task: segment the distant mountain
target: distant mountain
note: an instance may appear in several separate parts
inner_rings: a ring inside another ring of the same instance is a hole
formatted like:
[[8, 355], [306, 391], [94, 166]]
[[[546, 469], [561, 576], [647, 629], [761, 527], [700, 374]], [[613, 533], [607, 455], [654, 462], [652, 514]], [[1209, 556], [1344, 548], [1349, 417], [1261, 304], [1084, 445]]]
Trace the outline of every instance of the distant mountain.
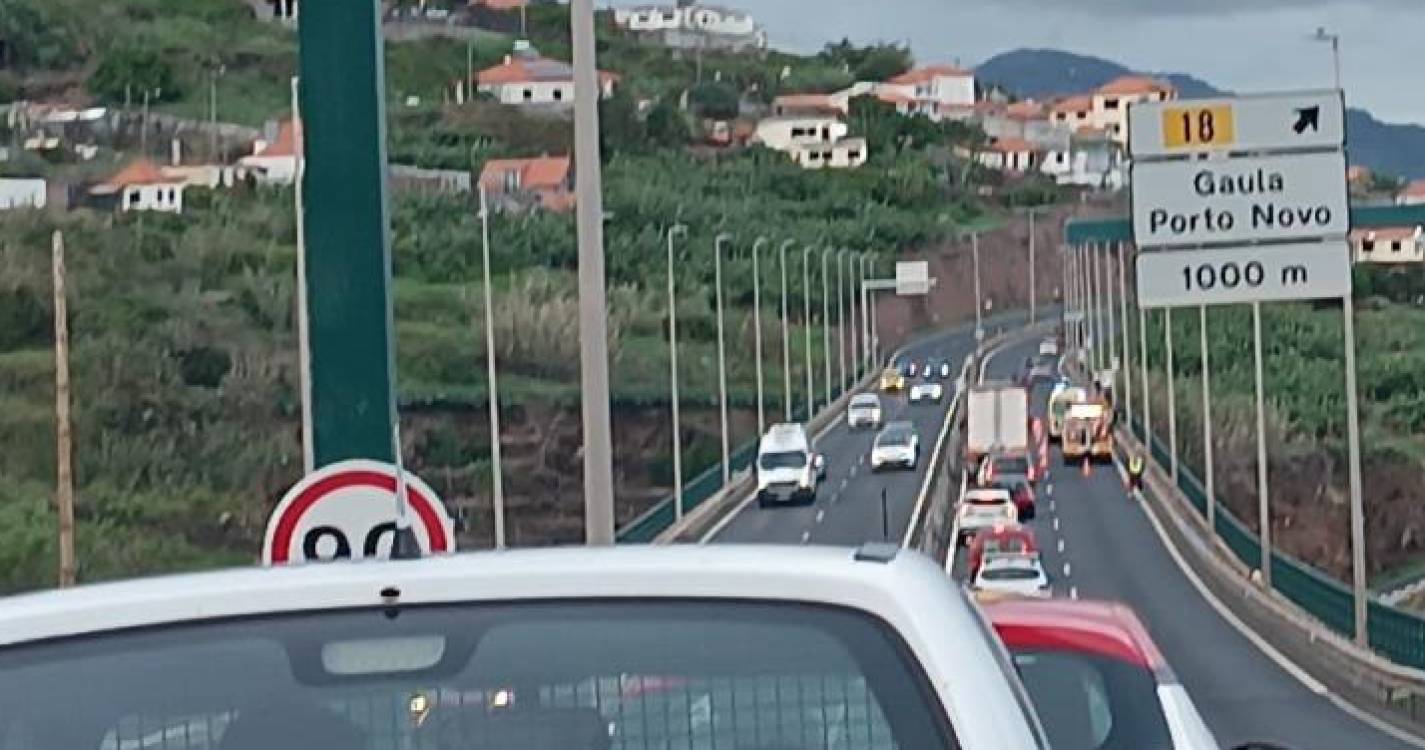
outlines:
[[[1017, 95], [1042, 99], [1092, 90], [1121, 75], [1140, 74], [1151, 75], [1173, 83], [1185, 99], [1230, 94], [1188, 74], [1135, 71], [1111, 60], [1050, 49], [1019, 49], [995, 56], [978, 67], [975, 72], [983, 83], [999, 85]], [[1411, 178], [1425, 178], [1425, 127], [1382, 123], [1365, 110], [1348, 109], [1347, 118], [1348, 149], [1351, 163], [1365, 166], [1376, 172]]]

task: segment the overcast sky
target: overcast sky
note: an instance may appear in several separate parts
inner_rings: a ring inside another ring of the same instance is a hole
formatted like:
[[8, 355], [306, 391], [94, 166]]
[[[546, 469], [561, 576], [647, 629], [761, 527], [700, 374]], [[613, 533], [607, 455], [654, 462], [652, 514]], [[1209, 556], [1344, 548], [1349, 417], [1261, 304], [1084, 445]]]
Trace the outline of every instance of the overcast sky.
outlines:
[[1051, 47], [1108, 58], [1135, 69], [1191, 73], [1219, 87], [1240, 92], [1330, 86], [1332, 77], [1329, 45], [1309, 40], [1316, 27], [1325, 26], [1341, 35], [1343, 78], [1349, 104], [1366, 108], [1385, 121], [1425, 124], [1425, 0], [723, 0], [725, 4], [751, 11], [767, 26], [774, 46], [801, 51], [815, 50], [830, 39], [909, 41], [920, 60], [976, 64], [1000, 52], [1021, 47]]

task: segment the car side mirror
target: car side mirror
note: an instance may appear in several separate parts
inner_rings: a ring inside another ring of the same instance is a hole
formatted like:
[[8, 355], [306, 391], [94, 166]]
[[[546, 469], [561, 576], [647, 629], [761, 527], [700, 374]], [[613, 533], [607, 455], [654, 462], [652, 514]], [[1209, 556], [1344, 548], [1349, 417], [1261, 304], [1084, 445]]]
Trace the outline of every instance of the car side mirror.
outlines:
[[824, 454], [815, 454], [813, 461], [813, 466], [819, 478], [825, 476], [826, 470], [826, 459]]

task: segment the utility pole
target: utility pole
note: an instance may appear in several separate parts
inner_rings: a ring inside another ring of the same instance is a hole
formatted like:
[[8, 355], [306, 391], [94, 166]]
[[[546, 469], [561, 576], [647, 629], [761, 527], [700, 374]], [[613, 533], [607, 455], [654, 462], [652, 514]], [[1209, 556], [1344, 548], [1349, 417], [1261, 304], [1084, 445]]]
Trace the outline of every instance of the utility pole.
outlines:
[[1128, 308], [1125, 272], [1125, 259], [1126, 249], [1123, 242], [1117, 242], [1116, 247], [1116, 255], [1118, 274], [1120, 312], [1119, 316], [1123, 358], [1121, 368], [1123, 376], [1125, 414], [1131, 423], [1133, 415], [1132, 406], [1132, 362], [1129, 332]]
[[812, 359], [812, 314], [810, 296], [810, 253], [813, 247], [807, 244], [804, 248], [802, 260], [804, 316], [803, 322], [804, 332], [804, 365], [806, 384], [806, 403], [807, 409], [805, 417], [808, 423], [815, 412], [815, 404], [814, 381]]
[[779, 249], [781, 280], [782, 353], [783, 367], [783, 382], [784, 388], [783, 401], [784, 421], [790, 423], [792, 419], [792, 403], [790, 353], [790, 330], [786, 254], [789, 247], [796, 242], [793, 238], [783, 242]]
[[721, 471], [723, 487], [730, 483], [730, 457], [729, 408], [727, 390], [727, 364], [725, 340], [725, 319], [722, 269], [723, 245], [732, 239], [732, 234], [721, 233], [714, 240], [715, 258], [715, 296], [717, 312], [717, 339], [719, 382], [719, 395], [721, 438]]
[[489, 228], [489, 210], [485, 188], [482, 183], [478, 189], [482, 235], [484, 316], [488, 387], [488, 410], [489, 414], [492, 472], [492, 504], [494, 519], [495, 549], [504, 549], [506, 545], [505, 508], [503, 485], [501, 448], [502, 434], [500, 423], [496, 352], [493, 317], [494, 300], [492, 291]]
[[847, 249], [843, 248], [837, 252], [838, 298], [838, 351], [840, 384], [842, 389], [846, 389], [848, 385], [847, 368], [847, 346], [845, 333], [846, 313], [845, 265], [844, 260]]
[[55, 341], [55, 377], [57, 444], [57, 471], [56, 504], [58, 521], [59, 563], [59, 587], [69, 587], [75, 584], [77, 576], [75, 543], [74, 491], [71, 422], [71, 393], [69, 363], [69, 334], [67, 316], [67, 297], [64, 241], [62, 233], [56, 230], [52, 236], [52, 263]]
[[822, 292], [823, 349], [825, 368], [825, 381], [826, 403], [829, 407], [833, 400], [833, 378], [831, 352], [831, 326], [828, 261], [832, 248], [824, 247], [822, 253]]
[[[304, 475], [315, 471], [315, 449], [312, 380], [312, 360], [309, 307], [307, 303], [307, 248], [305, 227], [304, 188], [306, 164], [305, 143], [298, 137], [296, 145], [294, 191], [294, 209], [297, 234], [296, 272], [299, 384], [301, 403], [301, 433]], [[295, 129], [301, 121], [300, 94], [300, 79], [294, 75], [290, 81], [292, 118]]]
[[762, 246], [770, 241], [764, 236], [759, 236], [755, 241], [752, 248], [753, 269], [754, 325], [756, 380], [756, 393], [758, 428], [758, 437], [766, 433], [764, 395], [763, 350], [763, 336], [761, 310], [761, 282], [759, 254]]
[[978, 359], [982, 342], [984, 337], [983, 320], [983, 307], [978, 238], [978, 233], [972, 233], [971, 236], [974, 277], [975, 311], [976, 329], [975, 333], [976, 345], [976, 358]]
[[586, 515], [586, 540], [589, 544], [610, 545], [614, 542], [614, 510], [606, 288], [598, 108], [600, 87], [597, 75], [593, 0], [570, 0], [575, 85], [575, 121], [576, 183], [578, 223], [582, 417], [584, 442], [584, 472]]
[[671, 416], [673, 479], [675, 502], [675, 520], [681, 520], [684, 512], [683, 487], [683, 476], [681, 468], [681, 441], [677, 322], [674, 240], [675, 236], [687, 236], [687, 226], [676, 224], [669, 228], [667, 238], [667, 292], [669, 349], [670, 364], [669, 373]]
[[1031, 207], [1028, 212], [1029, 232], [1028, 248], [1029, 252], [1029, 296], [1030, 310], [1029, 325], [1033, 326], [1037, 321], [1037, 295], [1036, 272], [1036, 239], [1035, 210]]

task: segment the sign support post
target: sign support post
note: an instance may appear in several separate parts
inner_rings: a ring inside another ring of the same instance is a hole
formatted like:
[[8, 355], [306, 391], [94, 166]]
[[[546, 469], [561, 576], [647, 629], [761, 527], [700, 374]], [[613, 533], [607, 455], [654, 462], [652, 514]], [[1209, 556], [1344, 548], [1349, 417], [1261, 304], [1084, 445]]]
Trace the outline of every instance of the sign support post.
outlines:
[[1216, 510], [1214, 463], [1214, 454], [1212, 426], [1208, 325], [1207, 306], [1199, 306], [1200, 349], [1202, 365], [1203, 441], [1206, 502], [1206, 517], [1209, 530], [1212, 534], [1216, 534], [1215, 516]]
[[1124, 385], [1124, 399], [1125, 413], [1130, 423], [1133, 415], [1132, 404], [1132, 375], [1131, 368], [1132, 362], [1129, 331], [1127, 292], [1125, 278], [1125, 259], [1126, 249], [1123, 242], [1116, 242], [1116, 255], [1118, 274], [1120, 313], [1119, 317], [1121, 333], [1123, 358], [1122, 363], [1122, 377]]
[[1167, 390], [1170, 476], [1176, 486], [1179, 480], [1179, 471], [1175, 387], [1175, 370], [1173, 336], [1172, 308], [1165, 308], [1164, 314], [1165, 370], [1167, 382]]
[[1359, 419], [1353, 296], [1349, 292], [1342, 296], [1345, 357], [1345, 381], [1348, 415], [1348, 444], [1354, 611], [1355, 642], [1363, 647], [1369, 646], [1368, 629], [1368, 594], [1366, 586], [1366, 571], [1363, 496], [1361, 468]]
[[1271, 562], [1272, 546], [1268, 481], [1269, 469], [1267, 459], [1265, 424], [1261, 305], [1252, 303], [1254, 343], [1255, 401], [1256, 418], [1259, 507], [1259, 531], [1261, 558], [1259, 568], [1263, 585], [1268, 589], [1272, 588]]

